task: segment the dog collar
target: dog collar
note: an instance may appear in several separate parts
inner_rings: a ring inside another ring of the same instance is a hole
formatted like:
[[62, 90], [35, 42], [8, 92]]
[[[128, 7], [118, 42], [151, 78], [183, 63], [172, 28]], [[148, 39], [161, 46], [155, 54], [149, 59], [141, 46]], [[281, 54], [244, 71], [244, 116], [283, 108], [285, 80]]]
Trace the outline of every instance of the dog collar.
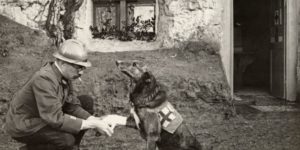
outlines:
[[134, 107], [142, 108], [143, 107], [156, 107], [154, 106], [149, 106], [149, 103], [153, 102], [153, 100], [158, 94], [160, 90], [160, 86], [156, 86], [153, 92], [147, 96], [140, 98], [138, 99], [143, 99], [143, 100], [139, 102], [135, 102], [134, 100], [131, 101], [131, 105]]
[[157, 94], [159, 91], [160, 90], [160, 86], [156, 86], [158, 87], [155, 87], [154, 92], [149, 95], [146, 99], [147, 99], [147, 102], [151, 101]]

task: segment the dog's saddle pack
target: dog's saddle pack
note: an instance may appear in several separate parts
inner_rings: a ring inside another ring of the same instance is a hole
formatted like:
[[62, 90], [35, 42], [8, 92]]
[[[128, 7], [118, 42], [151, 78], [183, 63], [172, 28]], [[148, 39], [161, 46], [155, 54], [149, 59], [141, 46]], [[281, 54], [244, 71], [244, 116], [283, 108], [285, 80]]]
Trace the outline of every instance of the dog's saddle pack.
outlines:
[[166, 102], [162, 104], [162, 105], [158, 107], [158, 112], [160, 119], [162, 127], [162, 128], [168, 132], [173, 134], [182, 123], [183, 122], [183, 118], [182, 117], [178, 112], [173, 106], [172, 104], [167, 101]]
[[[158, 115], [161, 123], [162, 129], [163, 129], [168, 132], [172, 134], [176, 131], [178, 127], [182, 124], [183, 120], [182, 116], [180, 114], [173, 106], [170, 102], [166, 101], [159, 106], [155, 108], [149, 108], [149, 111], [156, 112]], [[133, 114], [135, 121], [137, 125], [137, 127], [140, 121], [135, 112], [133, 110], [132, 112], [133, 108], [131, 111], [132, 115]]]

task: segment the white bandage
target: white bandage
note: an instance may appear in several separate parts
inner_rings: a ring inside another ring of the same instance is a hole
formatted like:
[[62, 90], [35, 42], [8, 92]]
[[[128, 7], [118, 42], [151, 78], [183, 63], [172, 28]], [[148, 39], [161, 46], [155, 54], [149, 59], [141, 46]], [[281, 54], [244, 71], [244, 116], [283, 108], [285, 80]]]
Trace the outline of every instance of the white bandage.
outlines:
[[128, 118], [123, 116], [112, 114], [114, 115], [108, 115], [104, 117], [103, 116], [103, 120], [109, 124], [114, 125], [126, 125], [127, 119]]

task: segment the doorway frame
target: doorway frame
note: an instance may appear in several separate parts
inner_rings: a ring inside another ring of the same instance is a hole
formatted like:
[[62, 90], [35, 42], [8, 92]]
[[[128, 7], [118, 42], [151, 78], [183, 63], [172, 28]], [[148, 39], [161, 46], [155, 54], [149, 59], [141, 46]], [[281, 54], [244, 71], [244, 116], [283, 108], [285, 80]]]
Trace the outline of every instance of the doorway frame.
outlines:
[[294, 101], [296, 100], [297, 90], [297, 62], [297, 58], [298, 38], [298, 31], [299, 33], [298, 26], [298, 21], [299, 15], [298, 11], [299, 9], [297, 0], [285, 0], [286, 8], [286, 44], [285, 48], [286, 60], [286, 68], [285, 72], [286, 76], [285, 93], [285, 99], [289, 101]]
[[[295, 0], [284, 0], [284, 2], [286, 9], [285, 15], [286, 19], [285, 24], [286, 24], [285, 29], [285, 33], [286, 39], [284, 48], [285, 54], [285, 68], [284, 73], [285, 77], [284, 86], [284, 99], [290, 101], [295, 101], [297, 93], [296, 90], [297, 84], [297, 59], [298, 37], [298, 20], [299, 16], [298, 12], [300, 3]], [[228, 0], [224, 3], [225, 5], [224, 13], [227, 14], [225, 18], [229, 19], [225, 23], [224, 30], [225, 34], [225, 38], [231, 39], [224, 42], [224, 45], [230, 46], [230, 67], [225, 72], [229, 73], [228, 82], [231, 88], [231, 95], [233, 98], [234, 91], [234, 87], [233, 82], [234, 78], [234, 71], [233, 73], [234, 67], [234, 39], [233, 35], [234, 31], [233, 25], [234, 17], [234, 9], [233, 5], [234, 0]]]

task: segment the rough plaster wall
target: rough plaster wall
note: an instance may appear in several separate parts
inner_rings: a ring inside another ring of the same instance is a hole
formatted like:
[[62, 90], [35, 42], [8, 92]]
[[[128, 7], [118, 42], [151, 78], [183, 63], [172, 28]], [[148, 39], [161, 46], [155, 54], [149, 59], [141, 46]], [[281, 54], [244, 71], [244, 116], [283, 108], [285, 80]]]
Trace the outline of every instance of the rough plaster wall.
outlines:
[[181, 48], [188, 51], [193, 51], [193, 52], [202, 50], [207, 51], [210, 53], [217, 53], [221, 56], [222, 66], [226, 75], [228, 83], [231, 85], [232, 80], [231, 78], [231, 43], [230, 18], [231, 0], [167, 0], [163, 0], [159, 2], [159, 8], [160, 10], [158, 30], [158, 39], [162, 48]]
[[227, 81], [231, 88], [233, 88], [233, 65], [232, 67], [233, 61], [232, 57], [233, 51], [232, 53], [233, 41], [233, 26], [231, 22], [230, 21], [231, 17], [233, 17], [232, 11], [232, 0], [218, 0], [217, 4], [219, 9], [222, 13], [222, 19], [223, 33], [219, 33], [222, 35], [221, 42], [220, 55]]
[[[298, 43], [297, 60], [297, 83], [296, 88], [297, 86], [297, 101], [299, 101], [300, 97], [300, 47]], [[298, 11], [297, 9], [298, 13], [298, 42], [299, 44], [300, 42], [300, 1], [297, 1]]]
[[216, 43], [220, 43], [222, 31], [221, 18], [222, 12], [216, 3], [220, 3], [216, 0], [163, 0], [159, 2], [160, 11], [159, 22], [158, 33], [160, 33], [158, 39], [162, 41], [162, 47], [179, 47], [188, 42], [193, 42], [202, 41]]
[[[20, 1], [14, 0], [0, 0], [0, 14], [5, 16], [21, 24], [29, 27], [35, 29], [43, 29], [44, 26], [47, 18], [49, 3], [51, 2], [48, 0], [24, 0]], [[84, 3], [80, 9], [78, 13], [76, 13], [76, 18], [75, 20], [76, 24], [76, 28], [75, 37], [76, 37], [86, 43], [92, 38], [90, 33], [89, 26], [92, 25], [93, 21], [93, 7], [92, 0], [85, 0]]]
[[[46, 22], [48, 12], [48, 8], [50, 1], [48, 0], [24, 0], [20, 1], [14, 0], [0, 0], [0, 14], [5, 16], [23, 25], [36, 29], [40, 28], [41, 30], [45, 24], [45, 20]], [[89, 42], [87, 41], [91, 39], [91, 34], [89, 30], [89, 26], [92, 25], [92, 19], [93, 15], [92, 13], [93, 9], [92, 0], [85, 0], [84, 3], [80, 9], [78, 13], [76, 13], [76, 20], [75, 18], [76, 26], [76, 31], [75, 36], [84, 42]]]
[[15, 0], [0, 0], [0, 14], [6, 16], [11, 19], [14, 20], [19, 23], [26, 26], [37, 29], [38, 28], [42, 26], [40, 25], [44, 25], [46, 18], [46, 16], [48, 13], [49, 0], [23, 0], [19, 1]]
[[92, 0], [85, 0], [84, 2], [77, 13], [76, 14], [76, 20], [75, 18], [76, 28], [75, 37], [76, 37], [85, 43], [88, 43], [92, 38], [91, 32], [90, 32], [89, 28], [92, 24], [93, 26], [93, 4]]

